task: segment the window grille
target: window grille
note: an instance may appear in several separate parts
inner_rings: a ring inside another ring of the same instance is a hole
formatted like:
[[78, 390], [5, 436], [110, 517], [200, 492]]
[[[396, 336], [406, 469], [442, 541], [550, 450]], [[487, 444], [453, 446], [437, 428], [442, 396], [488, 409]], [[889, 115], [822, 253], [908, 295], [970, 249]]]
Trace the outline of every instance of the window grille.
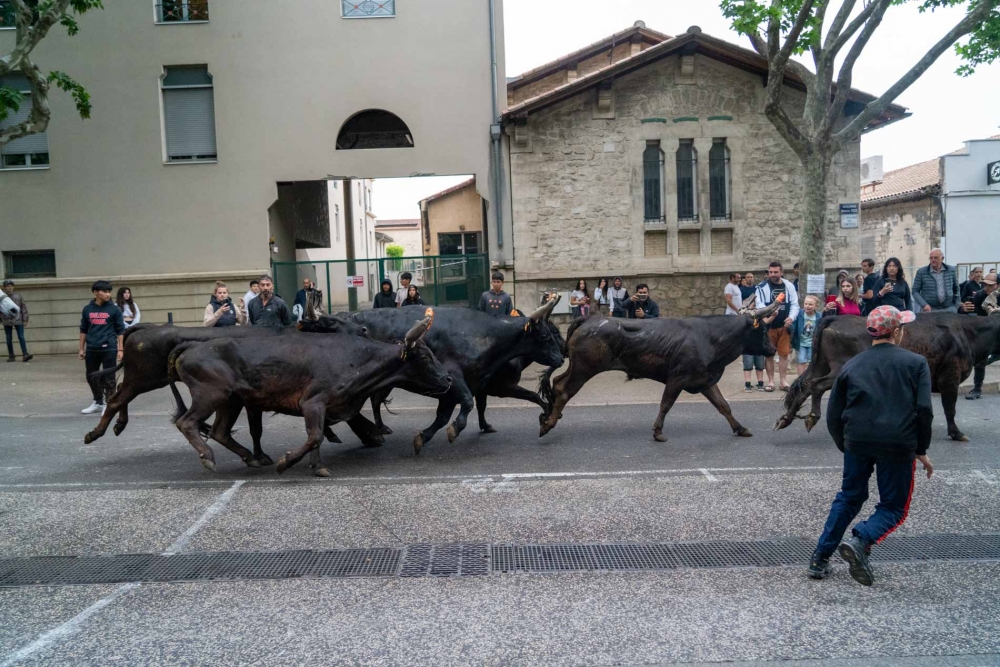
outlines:
[[697, 204], [697, 153], [692, 139], [682, 139], [676, 155], [677, 171], [677, 191], [678, 221], [697, 221], [698, 217]]
[[665, 222], [663, 206], [663, 172], [664, 158], [658, 142], [649, 142], [643, 154], [644, 192], [644, 217], [646, 222]]
[[731, 218], [731, 187], [730, 152], [724, 139], [715, 139], [709, 154], [710, 210], [711, 219], [727, 220]]

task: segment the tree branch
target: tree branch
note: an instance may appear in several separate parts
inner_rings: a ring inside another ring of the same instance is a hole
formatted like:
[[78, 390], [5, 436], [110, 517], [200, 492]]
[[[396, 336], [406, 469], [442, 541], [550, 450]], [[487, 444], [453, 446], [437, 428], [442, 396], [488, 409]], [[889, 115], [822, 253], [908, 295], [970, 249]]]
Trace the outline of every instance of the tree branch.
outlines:
[[22, 137], [43, 132], [47, 129], [51, 114], [48, 102], [48, 95], [49, 85], [39, 68], [31, 61], [29, 56], [24, 56], [21, 61], [20, 70], [27, 79], [31, 92], [31, 99], [32, 109], [27, 119], [18, 124], [0, 131], [0, 147]]
[[972, 31], [992, 10], [992, 2], [982, 2], [972, 8], [967, 15], [926, 53], [921, 59], [880, 97], [868, 104], [862, 112], [844, 128], [833, 136], [840, 146], [860, 136], [866, 125], [879, 115], [903, 92], [911, 85], [949, 48], [960, 38]]
[[840, 35], [843, 28], [850, 16], [856, 3], [856, 0], [843, 0], [841, 7], [830, 26], [824, 46], [825, 50], [830, 48], [834, 42]]
[[[816, 10], [816, 18], [818, 26], [815, 40], [809, 45], [813, 56], [814, 65], [818, 71], [819, 61], [822, 56], [822, 28], [825, 21], [825, 15], [829, 5], [830, 0], [822, 0]], [[855, 0], [849, 0], [852, 2]]]
[[769, 100], [765, 105], [765, 113], [776, 129], [800, 158], [804, 160], [807, 153], [809, 144], [807, 139], [789, 116], [778, 100], [772, 104]]
[[851, 38], [862, 26], [866, 25], [870, 18], [873, 18], [877, 11], [879, 22], [891, 3], [891, 0], [873, 0], [862, 11], [832, 43], [827, 46], [827, 55], [832, 60], [836, 55]]
[[885, 12], [891, 4], [891, 0], [875, 0], [867, 9], [881, 5], [881, 9], [875, 9], [852, 45], [841, 65], [838, 77], [836, 93], [833, 100], [828, 109], [826, 117], [826, 127], [833, 128], [842, 111], [850, 93], [853, 76], [853, 68], [865, 47], [883, 19]]

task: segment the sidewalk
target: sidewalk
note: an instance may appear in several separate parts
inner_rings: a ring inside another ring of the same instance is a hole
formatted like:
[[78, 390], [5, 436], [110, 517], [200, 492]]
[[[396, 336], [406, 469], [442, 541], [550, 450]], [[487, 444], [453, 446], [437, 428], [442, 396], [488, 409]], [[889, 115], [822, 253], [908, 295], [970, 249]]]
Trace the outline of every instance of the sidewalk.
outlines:
[[[80, 415], [80, 410], [90, 404], [91, 398], [84, 377], [83, 362], [73, 355], [36, 356], [30, 363], [17, 362], [0, 364], [0, 394], [4, 398], [0, 404], [0, 417], [40, 417]], [[594, 378], [570, 401], [570, 406], [583, 407], [593, 406], [659, 404], [664, 385], [648, 380], [627, 381], [624, 372], [607, 372]], [[785, 394], [779, 390], [772, 393], [757, 392], [745, 393], [743, 387], [742, 361], [737, 361], [729, 366], [719, 386], [728, 401], [781, 401]], [[167, 415], [174, 409], [169, 390], [164, 389], [138, 397], [130, 406], [130, 416]], [[393, 392], [391, 409], [433, 408], [436, 404], [435, 400], [401, 391]], [[1000, 363], [987, 368], [984, 393], [1000, 394]], [[522, 386], [535, 391], [541, 367], [533, 364], [522, 376]], [[488, 402], [489, 407], [524, 407], [530, 405], [524, 401], [491, 397]], [[683, 393], [677, 402], [706, 401], [702, 396]], [[963, 387], [963, 393], [971, 389], [971, 378]], [[565, 370], [565, 365], [555, 373], [556, 377]], [[776, 404], [773, 408], [777, 417], [780, 407]], [[793, 382], [796, 376], [790, 372], [789, 383]]]

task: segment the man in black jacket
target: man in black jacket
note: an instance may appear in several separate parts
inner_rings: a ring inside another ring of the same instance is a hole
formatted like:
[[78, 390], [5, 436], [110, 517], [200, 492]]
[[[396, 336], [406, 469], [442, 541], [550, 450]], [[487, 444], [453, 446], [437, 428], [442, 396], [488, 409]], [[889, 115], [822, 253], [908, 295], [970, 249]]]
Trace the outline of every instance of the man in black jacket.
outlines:
[[290, 326], [292, 322], [291, 314], [285, 302], [278, 296], [274, 294], [273, 279], [266, 274], [259, 279], [260, 292], [248, 305], [248, 317], [251, 325], [275, 328], [280, 328], [284, 326]]
[[[870, 550], [903, 523], [908, 513], [915, 477], [915, 458], [921, 462], [929, 479], [934, 469], [926, 453], [931, 437], [932, 410], [930, 373], [926, 358], [898, 347], [905, 333], [901, 325], [914, 321], [913, 312], [901, 312], [890, 306], [879, 306], [868, 316], [867, 323], [873, 346], [844, 365], [832, 388], [827, 411], [828, 429], [839, 449], [845, 453], [842, 488], [834, 501], [822, 535], [812, 557], [808, 573], [811, 578], [822, 579], [830, 572], [829, 558], [836, 549], [848, 564], [851, 576], [862, 585], [872, 586], [874, 578], [869, 561]], [[868, 482], [874, 471], [877, 479], [879, 502], [872, 516], [854, 526], [851, 539], [841, 542], [843, 535], [868, 498]]]
[[122, 312], [111, 299], [112, 284], [105, 280], [97, 280], [92, 287], [93, 299], [82, 311], [79, 340], [79, 358], [85, 361], [86, 376], [93, 395], [93, 404], [82, 410], [83, 414], [103, 414], [107, 398], [114, 390], [114, 377], [104, 386], [90, 376], [98, 370], [114, 368], [123, 357], [123, 336], [125, 328]]

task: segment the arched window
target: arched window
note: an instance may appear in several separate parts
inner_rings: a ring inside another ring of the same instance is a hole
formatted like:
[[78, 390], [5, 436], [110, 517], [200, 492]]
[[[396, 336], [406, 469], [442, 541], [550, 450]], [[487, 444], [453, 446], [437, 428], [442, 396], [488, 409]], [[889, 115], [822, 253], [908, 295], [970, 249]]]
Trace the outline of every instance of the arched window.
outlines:
[[374, 109], [360, 112], [350, 117], [341, 128], [337, 139], [336, 148], [340, 150], [386, 148], [408, 148], [414, 145], [412, 135], [406, 124], [396, 114], [383, 110]]
[[658, 141], [649, 141], [643, 154], [644, 192], [644, 217], [646, 222], [661, 222], [665, 220], [662, 194], [663, 190], [663, 169], [664, 159]]
[[684, 221], [694, 221], [698, 220], [697, 199], [697, 152], [693, 144], [693, 139], [681, 139], [676, 155], [678, 220]]
[[713, 139], [713, 144], [709, 154], [710, 214], [711, 219], [731, 219], [731, 191], [730, 154], [725, 138], [719, 139]]

